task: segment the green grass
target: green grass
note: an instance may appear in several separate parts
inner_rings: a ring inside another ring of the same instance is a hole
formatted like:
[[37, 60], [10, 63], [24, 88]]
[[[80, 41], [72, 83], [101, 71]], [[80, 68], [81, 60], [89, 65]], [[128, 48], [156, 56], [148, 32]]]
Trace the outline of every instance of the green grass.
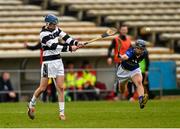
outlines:
[[122, 127], [126, 128], [131, 127], [160, 127], [164, 128], [169, 127], [180, 127], [180, 100], [176, 99], [177, 100], [157, 100], [149, 101], [147, 105], [143, 110], [139, 109], [139, 106], [137, 102], [133, 103], [126, 101], [119, 101], [115, 102], [111, 101], [84, 102], [70, 102], [66, 103], [66, 113], [67, 121], [60, 121], [58, 118], [58, 104], [46, 103], [38, 103], [36, 107], [36, 117], [34, 120], [30, 120], [27, 116], [26, 112], [27, 110], [27, 103], [0, 103], [0, 128], [11, 127], [46, 127], [50, 128], [52, 127], [56, 128], [65, 127], [77, 127], [75, 128], [88, 127], [92, 128], [95, 127], [106, 127], [115, 128]]

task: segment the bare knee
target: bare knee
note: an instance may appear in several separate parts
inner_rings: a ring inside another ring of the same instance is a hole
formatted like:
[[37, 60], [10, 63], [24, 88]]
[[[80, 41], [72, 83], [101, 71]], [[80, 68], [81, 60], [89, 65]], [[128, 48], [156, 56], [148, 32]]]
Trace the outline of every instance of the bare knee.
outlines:
[[60, 92], [61, 91], [64, 91], [64, 87], [59, 87]]
[[136, 86], [139, 87], [139, 86], [143, 86], [142, 83], [141, 79], [140, 81], [139, 79], [136, 83]]
[[141, 81], [137, 81], [137, 85], [139, 86], [143, 86]]
[[63, 85], [57, 85], [57, 89], [61, 92], [61, 91], [65, 91], [63, 90], [65, 89]]
[[137, 87], [143, 86], [142, 85], [142, 79], [136, 78], [134, 78], [133, 81], [136, 86]]
[[142, 83], [142, 76], [139, 74], [134, 75], [132, 78], [133, 83], [134, 82], [137, 87], [143, 86]]

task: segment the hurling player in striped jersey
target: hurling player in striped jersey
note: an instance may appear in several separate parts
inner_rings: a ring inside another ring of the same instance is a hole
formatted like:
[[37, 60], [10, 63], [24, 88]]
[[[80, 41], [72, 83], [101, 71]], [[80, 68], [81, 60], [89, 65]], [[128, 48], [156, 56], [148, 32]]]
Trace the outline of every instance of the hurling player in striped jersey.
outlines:
[[[58, 91], [59, 109], [59, 118], [62, 120], [66, 120], [65, 115], [64, 110], [65, 112], [64, 92], [63, 81], [64, 83], [64, 68], [60, 52], [66, 52], [71, 51], [69, 52], [75, 51], [79, 48], [83, 46], [83, 45], [78, 43], [78, 41], [72, 38], [58, 27], [57, 26], [58, 22], [58, 18], [54, 15], [52, 14], [48, 14], [45, 18], [44, 20], [46, 24], [46, 25], [42, 27], [42, 29], [40, 33], [40, 39], [41, 47], [43, 51], [42, 63], [41, 70], [41, 78], [39, 87], [36, 89], [28, 105], [28, 115], [30, 119], [34, 119], [35, 117], [35, 107], [37, 98], [39, 97], [42, 92], [46, 90], [48, 83], [48, 78], [54, 78], [54, 82], [56, 83], [57, 93]], [[59, 43], [59, 38], [60, 38], [65, 41], [65, 44]]]

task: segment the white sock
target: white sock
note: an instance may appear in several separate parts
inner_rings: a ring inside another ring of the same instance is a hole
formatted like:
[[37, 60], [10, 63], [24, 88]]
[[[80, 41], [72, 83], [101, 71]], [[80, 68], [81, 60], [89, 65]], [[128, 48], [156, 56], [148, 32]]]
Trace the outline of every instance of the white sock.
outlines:
[[30, 108], [34, 107], [36, 104], [36, 98], [33, 94], [33, 96], [29, 104]]
[[65, 102], [59, 102], [59, 109], [60, 115], [64, 115], [65, 106]]

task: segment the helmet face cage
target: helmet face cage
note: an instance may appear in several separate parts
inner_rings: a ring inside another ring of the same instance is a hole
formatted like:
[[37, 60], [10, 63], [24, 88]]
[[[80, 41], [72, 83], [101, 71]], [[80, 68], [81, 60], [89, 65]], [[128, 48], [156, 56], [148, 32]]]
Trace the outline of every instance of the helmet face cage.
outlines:
[[45, 16], [45, 22], [48, 24], [46, 25], [52, 24], [56, 24], [54, 25], [58, 24], [58, 19], [55, 15], [51, 14], [47, 14], [49, 15]]

